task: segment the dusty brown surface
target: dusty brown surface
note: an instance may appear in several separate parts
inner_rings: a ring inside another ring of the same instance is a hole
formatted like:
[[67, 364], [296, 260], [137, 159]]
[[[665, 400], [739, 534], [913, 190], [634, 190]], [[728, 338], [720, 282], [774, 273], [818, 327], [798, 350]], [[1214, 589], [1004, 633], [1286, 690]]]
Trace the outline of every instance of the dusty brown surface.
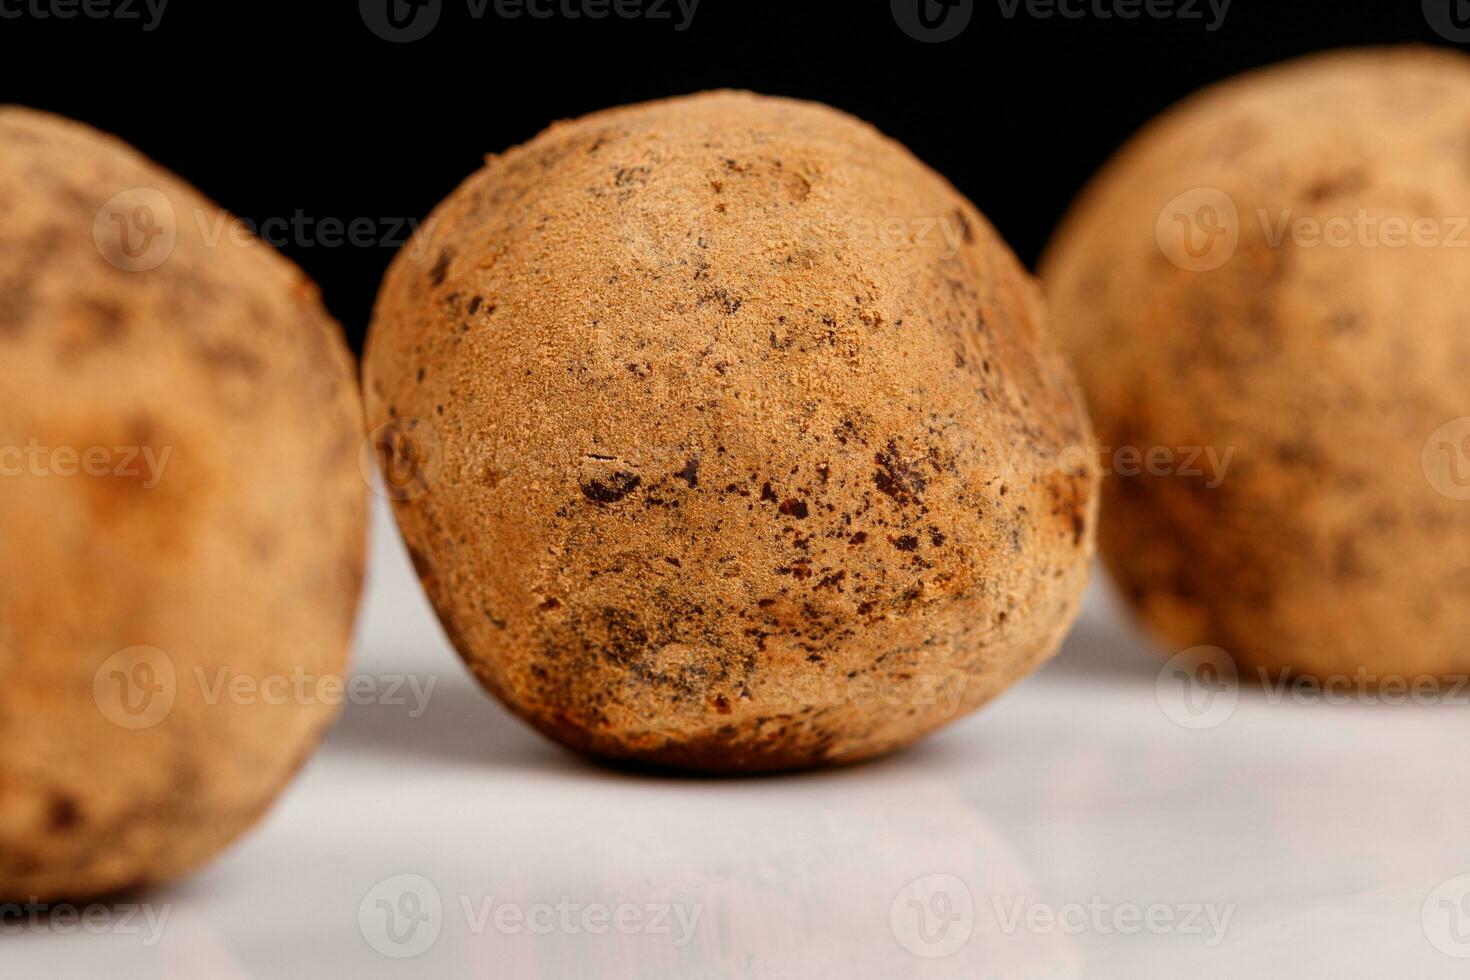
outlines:
[[[0, 447], [114, 451], [106, 466], [26, 461], [8, 453], [0, 485], [0, 745], [0, 901], [74, 899], [174, 877], [205, 861], [254, 822], [312, 750], [335, 710], [327, 703], [237, 704], [226, 693], [210, 704], [218, 678], [341, 673], [362, 576], [366, 490], [356, 465], [361, 424], [349, 353], [303, 274], [263, 244], [206, 243], [216, 206], [118, 141], [55, 116], [0, 107]], [[93, 234], [95, 216], [116, 193], [141, 186], [163, 194], [174, 214], [155, 212], [150, 226], [176, 225], [177, 244], [156, 269], [129, 272], [103, 257], [122, 237]], [[158, 648], [168, 659], [145, 661], [153, 675], [132, 673], [143, 661], [109, 659], [137, 645]], [[149, 727], [128, 728], [109, 719], [146, 722], [167, 702], [165, 663], [173, 668], [173, 708]], [[127, 694], [138, 714], [118, 713], [126, 680]]]
[[[1105, 478], [1102, 545], [1107, 562], [1141, 615], [1171, 649], [1206, 643], [1223, 647], [1246, 666], [1316, 673], [1430, 674], [1470, 672], [1470, 501], [1452, 498], [1456, 451], [1462, 479], [1470, 483], [1470, 444], [1430, 447], [1430, 466], [1421, 459], [1432, 432], [1470, 413], [1470, 59], [1441, 49], [1343, 51], [1250, 74], [1205, 91], [1163, 116], [1130, 143], [1086, 191], [1051, 247], [1043, 272], [1059, 324], [1069, 336], [1103, 446], [1234, 448], [1234, 458], [1218, 487], [1178, 476]], [[1215, 270], [1189, 272], [1168, 260], [1156, 238], [1156, 220], [1172, 197], [1202, 186], [1225, 191], [1238, 209], [1240, 240], [1233, 257]], [[1331, 245], [1292, 233], [1272, 243], [1284, 219], [1355, 219], [1361, 209], [1372, 219], [1430, 220], [1441, 244], [1391, 246], [1392, 236], [1340, 228]]]
[[903, 745], [989, 699], [1052, 654], [1077, 611], [1092, 548], [1094, 483], [1083, 404], [1045, 329], [1037, 289], [985, 219], [946, 182], [869, 126], [819, 104], [716, 92], [609, 111], [562, 124], [493, 159], [449, 197], [391, 268], [379, 299], [364, 366], [369, 425], [414, 416], [419, 446], [432, 444], [425, 492], [397, 504], [398, 520], [445, 629], [481, 681], [551, 738], [596, 754], [699, 769], [749, 771], [862, 759]]

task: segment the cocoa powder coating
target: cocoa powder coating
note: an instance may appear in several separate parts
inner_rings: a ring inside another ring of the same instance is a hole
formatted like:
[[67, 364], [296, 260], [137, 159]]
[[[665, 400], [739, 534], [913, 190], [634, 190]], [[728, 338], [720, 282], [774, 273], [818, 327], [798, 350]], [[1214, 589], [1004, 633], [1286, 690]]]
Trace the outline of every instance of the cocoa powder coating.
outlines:
[[722, 91], [621, 108], [562, 123], [487, 163], [447, 199], [393, 264], [379, 297], [363, 367], [369, 423], [419, 432], [396, 443], [434, 478], [396, 503], [398, 522], [447, 633], [476, 675], [515, 712], [557, 741], [600, 756], [714, 771], [772, 770], [862, 759], [902, 746], [985, 702], [1051, 655], [1078, 611], [1093, 545], [1095, 477], [1085, 408], [1049, 332], [1036, 287], [985, 218], [943, 179], [868, 125], [822, 105]]

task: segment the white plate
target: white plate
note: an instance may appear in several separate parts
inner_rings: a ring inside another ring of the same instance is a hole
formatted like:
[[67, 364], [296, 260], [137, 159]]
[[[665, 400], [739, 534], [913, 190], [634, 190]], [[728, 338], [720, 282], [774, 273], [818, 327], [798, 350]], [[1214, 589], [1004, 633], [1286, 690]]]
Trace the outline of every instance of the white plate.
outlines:
[[828, 772], [748, 780], [661, 778], [608, 771], [569, 756], [515, 721], [470, 680], [431, 616], [384, 508], [379, 510], [356, 668], [369, 685], [260, 828], [193, 879], [139, 897], [140, 910], [102, 909], [92, 926], [53, 919], [9, 923], [0, 945], [0, 975], [8, 977], [210, 978], [633, 978], [1162, 977], [1466, 977], [1469, 968], [1470, 920], [1470, 784], [1464, 770], [1470, 690], [1432, 704], [1308, 703], [1257, 689], [1189, 690], [1124, 622], [1101, 587], [1059, 658], [998, 701], [911, 750], [875, 763]]

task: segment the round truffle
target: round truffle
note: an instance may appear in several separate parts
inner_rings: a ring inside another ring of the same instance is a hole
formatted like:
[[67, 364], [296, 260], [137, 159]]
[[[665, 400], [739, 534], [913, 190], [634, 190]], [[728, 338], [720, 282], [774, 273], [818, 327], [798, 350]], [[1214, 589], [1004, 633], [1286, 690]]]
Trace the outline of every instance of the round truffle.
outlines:
[[377, 304], [364, 364], [369, 421], [385, 449], [400, 528], [448, 636], [483, 683], [537, 729], [573, 748], [605, 757], [713, 771], [769, 770], [857, 760], [902, 746], [988, 700], [1051, 655], [1078, 611], [1092, 549], [1096, 466], [1085, 408], [1047, 328], [1038, 289], [990, 225], [951, 185], [868, 125], [822, 105], [736, 93], [711, 93], [605, 111], [557, 126], [495, 158], [447, 198], [390, 268]]
[[[1470, 308], [1470, 59], [1450, 51], [1406, 48], [1334, 52], [1251, 73], [1205, 90], [1164, 115], [1132, 140], [1084, 192], [1049, 249], [1042, 276], [1089, 398], [1107, 465], [1101, 538], [1105, 559], [1128, 599], [1169, 648], [1216, 645], [1253, 673], [1362, 677], [1369, 683], [1470, 671]], [[1152, 450], [1160, 465], [1140, 462]]]
[[362, 420], [348, 351], [303, 274], [194, 191], [120, 142], [76, 123], [12, 106], [0, 108], [0, 417], [0, 655], [5, 681], [0, 694], [0, 901], [77, 899], [173, 878], [201, 864], [256, 821], [313, 748], [336, 710], [329, 679], [343, 670], [362, 574], [367, 489], [356, 467]]

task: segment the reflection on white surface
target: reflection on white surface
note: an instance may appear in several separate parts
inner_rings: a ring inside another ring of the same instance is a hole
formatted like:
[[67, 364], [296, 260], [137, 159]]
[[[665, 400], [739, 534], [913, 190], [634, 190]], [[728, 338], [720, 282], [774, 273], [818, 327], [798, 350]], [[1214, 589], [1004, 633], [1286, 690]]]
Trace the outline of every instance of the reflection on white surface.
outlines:
[[1174, 720], [1158, 689], [1164, 660], [1124, 625], [1100, 589], [1060, 658], [993, 705], [904, 754], [843, 770], [761, 779], [662, 778], [603, 769], [567, 755], [512, 719], [470, 680], [435, 625], [391, 528], [380, 524], [356, 667], [372, 677], [411, 675], [429, 695], [426, 704], [410, 688], [355, 704], [262, 827], [194, 879], [126, 900], [169, 911], [156, 943], [118, 928], [97, 932], [22, 923], [0, 939], [0, 975], [144, 977], [728, 978], [1065, 977], [1464, 977], [1470, 964], [1470, 787], [1459, 760], [1468, 714], [1461, 705], [1276, 704], [1247, 686], [1219, 723], [1195, 729]]

